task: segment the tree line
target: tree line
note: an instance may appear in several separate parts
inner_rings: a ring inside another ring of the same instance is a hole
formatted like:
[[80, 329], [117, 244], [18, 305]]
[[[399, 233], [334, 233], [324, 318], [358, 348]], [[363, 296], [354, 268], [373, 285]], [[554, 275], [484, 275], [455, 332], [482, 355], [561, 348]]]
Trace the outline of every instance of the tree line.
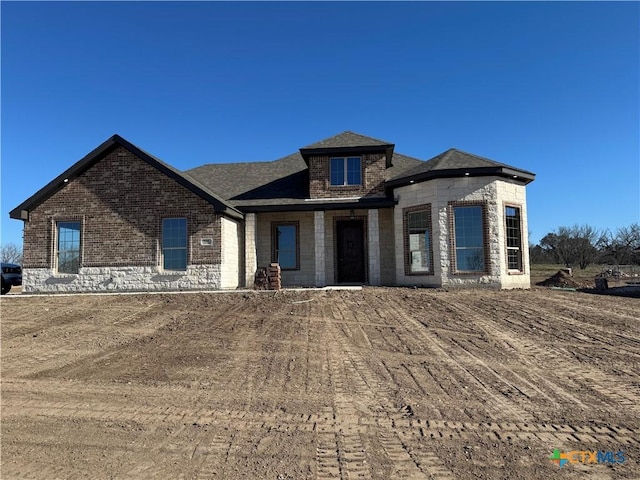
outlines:
[[621, 227], [613, 231], [608, 229], [600, 230], [589, 225], [575, 225], [570, 227], [562, 226], [544, 236], [537, 245], [530, 245], [530, 261], [535, 264], [548, 263], [554, 263], [561, 264], [567, 267], [579, 267], [583, 269], [592, 264], [627, 265], [640, 265], [640, 223], [634, 223], [629, 226]]

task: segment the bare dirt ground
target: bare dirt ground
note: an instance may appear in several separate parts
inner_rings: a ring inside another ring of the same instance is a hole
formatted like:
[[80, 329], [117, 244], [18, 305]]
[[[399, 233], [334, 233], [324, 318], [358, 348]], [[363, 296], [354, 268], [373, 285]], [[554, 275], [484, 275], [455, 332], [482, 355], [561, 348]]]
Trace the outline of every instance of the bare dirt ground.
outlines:
[[[4, 297], [1, 302], [2, 479], [151, 479], [463, 479], [640, 479], [640, 300], [540, 289], [529, 291], [446, 291], [369, 288], [359, 291], [327, 291], [160, 295]], [[561, 468], [548, 459], [553, 451], [624, 451], [624, 464], [568, 464]]]

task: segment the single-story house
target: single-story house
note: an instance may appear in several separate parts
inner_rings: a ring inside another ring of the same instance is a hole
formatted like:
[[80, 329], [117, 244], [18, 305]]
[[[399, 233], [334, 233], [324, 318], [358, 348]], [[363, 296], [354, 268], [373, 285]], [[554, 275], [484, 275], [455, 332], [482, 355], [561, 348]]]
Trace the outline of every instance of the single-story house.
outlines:
[[257, 269], [278, 261], [281, 268], [283, 286], [321, 286], [345, 284], [431, 286], [485, 285], [500, 288], [528, 288], [530, 284], [527, 230], [526, 185], [535, 179], [533, 173], [452, 148], [426, 161], [396, 153], [394, 144], [347, 131], [300, 149], [293, 154], [271, 162], [209, 164], [182, 172], [115, 134], [10, 212], [10, 217], [24, 221], [23, 276], [24, 292], [211, 289], [252, 288]]

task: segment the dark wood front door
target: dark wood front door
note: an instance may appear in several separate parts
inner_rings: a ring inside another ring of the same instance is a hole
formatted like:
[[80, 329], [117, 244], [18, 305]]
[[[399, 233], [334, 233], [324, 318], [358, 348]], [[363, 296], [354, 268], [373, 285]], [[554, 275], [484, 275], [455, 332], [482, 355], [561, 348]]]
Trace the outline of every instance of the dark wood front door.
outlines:
[[364, 283], [365, 277], [364, 227], [362, 220], [346, 220], [336, 222], [337, 238], [337, 279], [338, 283]]

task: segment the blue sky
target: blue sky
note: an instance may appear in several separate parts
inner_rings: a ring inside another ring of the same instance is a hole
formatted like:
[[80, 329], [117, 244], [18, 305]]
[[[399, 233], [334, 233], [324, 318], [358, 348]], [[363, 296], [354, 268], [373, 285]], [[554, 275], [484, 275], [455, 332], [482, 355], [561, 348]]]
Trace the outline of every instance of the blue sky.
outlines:
[[21, 243], [22, 222], [8, 218], [8, 212], [115, 132], [176, 167], [185, 170], [205, 163], [274, 160], [294, 152], [299, 148], [348, 129], [395, 143], [397, 152], [427, 160], [452, 146], [536, 173], [538, 178], [528, 187], [529, 229], [534, 243], [557, 226], [588, 223], [599, 228], [617, 228], [640, 220], [640, 2], [416, 2], [400, 3], [364, 2], [284, 3], [158, 2], [1, 2], [1, 10], [1, 234], [2, 242]]

